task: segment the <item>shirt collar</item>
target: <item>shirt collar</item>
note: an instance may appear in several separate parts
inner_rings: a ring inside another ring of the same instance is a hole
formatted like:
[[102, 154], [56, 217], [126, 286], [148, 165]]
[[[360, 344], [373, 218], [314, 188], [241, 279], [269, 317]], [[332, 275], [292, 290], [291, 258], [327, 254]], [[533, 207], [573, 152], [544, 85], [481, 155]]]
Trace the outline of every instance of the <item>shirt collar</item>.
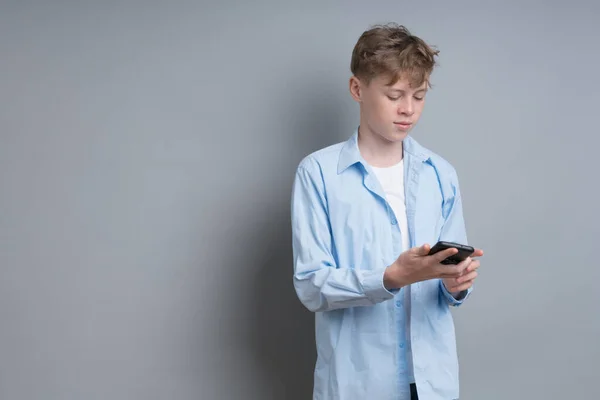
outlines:
[[[358, 146], [358, 129], [356, 129], [354, 133], [344, 144], [339, 156], [337, 173], [340, 174], [349, 167], [357, 163], [361, 163], [366, 169], [367, 164], [361, 155]], [[419, 161], [424, 162], [429, 160], [432, 154], [409, 135], [404, 140], [404, 152], [409, 154]]]

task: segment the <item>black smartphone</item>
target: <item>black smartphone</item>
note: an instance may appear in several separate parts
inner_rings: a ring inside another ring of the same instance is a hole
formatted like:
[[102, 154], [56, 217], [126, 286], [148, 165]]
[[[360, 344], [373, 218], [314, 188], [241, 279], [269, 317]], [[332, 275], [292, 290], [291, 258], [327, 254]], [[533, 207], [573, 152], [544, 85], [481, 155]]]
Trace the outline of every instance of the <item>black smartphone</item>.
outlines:
[[463, 261], [467, 258], [474, 253], [475, 249], [471, 246], [461, 244], [452, 242], [443, 241], [439, 241], [430, 249], [429, 256], [436, 253], [450, 248], [455, 248], [459, 252], [451, 256], [442, 261], [441, 264], [450, 265], [454, 265], [459, 263]]

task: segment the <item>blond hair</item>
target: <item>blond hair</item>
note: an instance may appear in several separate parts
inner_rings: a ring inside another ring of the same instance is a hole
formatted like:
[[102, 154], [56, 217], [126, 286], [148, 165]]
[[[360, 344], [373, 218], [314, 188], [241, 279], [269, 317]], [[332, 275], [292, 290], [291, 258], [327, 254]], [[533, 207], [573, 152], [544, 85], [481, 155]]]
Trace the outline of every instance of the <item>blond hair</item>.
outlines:
[[358, 78], [369, 84], [372, 79], [381, 75], [388, 79], [388, 84], [393, 86], [399, 79], [408, 78], [412, 87], [420, 87], [425, 81], [430, 87], [429, 78], [436, 64], [435, 58], [440, 52], [420, 38], [411, 34], [407, 28], [401, 25], [391, 23], [384, 25], [375, 25], [360, 36], [352, 52], [351, 65], [351, 72]]

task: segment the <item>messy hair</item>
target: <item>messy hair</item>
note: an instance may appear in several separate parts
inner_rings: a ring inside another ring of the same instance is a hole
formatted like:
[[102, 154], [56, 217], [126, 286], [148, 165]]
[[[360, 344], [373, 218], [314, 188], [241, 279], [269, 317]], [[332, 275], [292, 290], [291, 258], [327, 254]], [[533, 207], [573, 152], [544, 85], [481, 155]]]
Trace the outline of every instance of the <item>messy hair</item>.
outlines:
[[430, 86], [429, 78], [436, 63], [435, 59], [439, 52], [420, 38], [411, 34], [407, 28], [401, 25], [391, 23], [384, 25], [375, 25], [360, 36], [352, 52], [351, 65], [351, 71], [354, 75], [368, 84], [374, 78], [381, 75], [388, 79], [388, 85], [392, 85], [402, 78], [407, 78], [412, 87], [419, 87], [425, 82]]

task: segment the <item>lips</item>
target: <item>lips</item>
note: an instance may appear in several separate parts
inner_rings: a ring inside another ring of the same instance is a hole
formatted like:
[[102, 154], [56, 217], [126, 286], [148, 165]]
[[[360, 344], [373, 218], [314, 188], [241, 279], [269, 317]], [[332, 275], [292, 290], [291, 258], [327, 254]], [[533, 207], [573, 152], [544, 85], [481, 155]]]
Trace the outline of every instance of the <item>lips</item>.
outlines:
[[394, 124], [402, 127], [408, 127], [412, 125], [412, 123], [407, 121], [402, 121], [398, 122], [394, 122]]

